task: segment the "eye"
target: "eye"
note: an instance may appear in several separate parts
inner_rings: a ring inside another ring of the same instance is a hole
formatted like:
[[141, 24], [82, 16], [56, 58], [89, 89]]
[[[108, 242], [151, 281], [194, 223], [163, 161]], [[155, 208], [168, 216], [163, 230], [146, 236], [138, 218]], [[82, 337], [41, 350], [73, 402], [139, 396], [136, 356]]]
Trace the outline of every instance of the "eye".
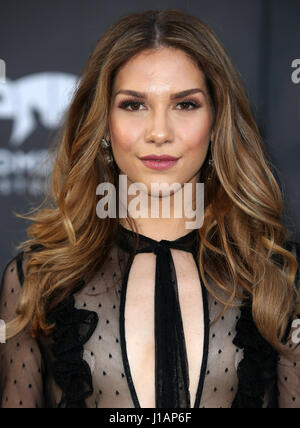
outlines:
[[[120, 103], [119, 107], [127, 111], [128, 107], [132, 107], [128, 110], [130, 111], [140, 111], [139, 107], [143, 105], [143, 104], [138, 101], [132, 100], [124, 100], [124, 101]], [[191, 100], [181, 102], [177, 104], [177, 106], [181, 106], [185, 107], [178, 110], [187, 110], [185, 111], [198, 109], [200, 106], [199, 104]], [[187, 107], [189, 108], [184, 108]]]
[[134, 106], [134, 108], [131, 110], [128, 111], [139, 111], [135, 107], [138, 107], [143, 104], [137, 101], [130, 100], [126, 100], [122, 102], [121, 102], [119, 106], [121, 108], [126, 110], [129, 106]]
[[192, 109], [186, 108], [188, 109], [184, 108], [183, 110], [192, 110], [196, 109], [200, 107], [201, 106], [193, 101], [188, 100], [183, 102], [182, 102], [176, 105], [191, 106], [192, 106]]

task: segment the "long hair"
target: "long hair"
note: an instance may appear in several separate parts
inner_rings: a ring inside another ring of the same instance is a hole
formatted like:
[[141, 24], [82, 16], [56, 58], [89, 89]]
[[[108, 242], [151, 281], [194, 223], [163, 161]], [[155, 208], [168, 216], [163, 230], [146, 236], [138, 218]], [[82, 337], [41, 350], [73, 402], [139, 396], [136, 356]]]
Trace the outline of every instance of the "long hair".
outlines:
[[[183, 50], [197, 64], [204, 74], [214, 112], [214, 138], [208, 151], [214, 162], [213, 167], [205, 160], [201, 170], [201, 181], [205, 182], [205, 206], [203, 226], [199, 230], [200, 240], [199, 263], [206, 287], [216, 298], [224, 303], [224, 311], [233, 304], [235, 297], [247, 296], [252, 299], [253, 318], [262, 336], [278, 350], [283, 350], [282, 339], [295, 304], [299, 299], [294, 282], [298, 266], [296, 258], [285, 247], [288, 232], [282, 223], [283, 195], [272, 171], [272, 166], [250, 109], [248, 99], [239, 77], [222, 45], [213, 31], [199, 19], [183, 11], [170, 9], [133, 13], [122, 17], [107, 29], [97, 42], [83, 71], [59, 135], [59, 143], [55, 149], [55, 160], [52, 172], [50, 193], [45, 198], [45, 207], [39, 206], [28, 215], [16, 215], [32, 221], [27, 230], [28, 239], [17, 247], [28, 253], [23, 290], [17, 311], [18, 317], [7, 326], [8, 338], [14, 336], [29, 324], [32, 337], [51, 334], [54, 326], [47, 325], [46, 318], [48, 312], [74, 290], [79, 280], [92, 277], [105, 262], [110, 248], [114, 245], [119, 219], [107, 217], [101, 220], [96, 214], [96, 187], [103, 182], [110, 182], [118, 189], [118, 168], [115, 162], [109, 167], [100, 142], [108, 130], [109, 109], [113, 80], [120, 67], [135, 55], [146, 49], [155, 49], [165, 46]], [[224, 302], [211, 286], [207, 278], [211, 278], [219, 289], [227, 293]], [[40, 250], [30, 253], [31, 245], [41, 245]], [[276, 262], [276, 257], [282, 257], [283, 265]]]

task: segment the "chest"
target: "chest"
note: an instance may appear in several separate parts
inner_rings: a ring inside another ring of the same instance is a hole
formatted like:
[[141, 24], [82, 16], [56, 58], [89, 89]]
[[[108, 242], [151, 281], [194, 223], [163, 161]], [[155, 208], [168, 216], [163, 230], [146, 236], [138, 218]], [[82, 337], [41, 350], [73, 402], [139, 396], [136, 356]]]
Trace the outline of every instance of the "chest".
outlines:
[[[154, 329], [155, 301], [154, 297], [155, 287], [155, 274], [156, 258], [154, 254], [138, 254], [133, 261], [127, 284], [124, 315], [124, 325], [127, 357], [135, 390], [141, 407], [155, 407], [155, 340]], [[204, 334], [203, 305], [202, 291], [198, 271], [192, 254], [171, 249], [177, 281], [178, 296], [184, 332], [188, 364], [190, 400], [192, 408], [194, 404], [198, 386], [202, 362]]]

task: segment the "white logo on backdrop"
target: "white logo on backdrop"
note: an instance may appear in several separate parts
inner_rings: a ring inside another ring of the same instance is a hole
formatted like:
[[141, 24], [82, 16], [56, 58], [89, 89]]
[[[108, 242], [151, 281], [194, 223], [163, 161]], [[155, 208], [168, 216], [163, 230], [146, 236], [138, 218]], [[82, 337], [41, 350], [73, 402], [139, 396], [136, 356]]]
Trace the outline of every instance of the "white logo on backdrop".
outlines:
[[12, 130], [8, 141], [7, 148], [0, 148], [0, 195], [22, 194], [27, 193], [37, 196], [45, 190], [45, 177], [52, 165], [46, 162], [48, 154], [47, 141], [40, 141], [41, 149], [24, 152], [23, 148], [24, 142], [29, 139], [40, 123], [46, 130], [55, 130], [61, 125], [64, 114], [70, 103], [79, 80], [77, 76], [68, 73], [56, 72], [46, 72], [29, 75], [14, 81], [6, 77], [5, 84], [0, 85], [0, 120], [12, 120]]
[[54, 72], [50, 73], [45, 72], [24, 77], [14, 81], [10, 79], [6, 79], [6, 84], [0, 86], [0, 119], [13, 119], [13, 124], [12, 133], [9, 142], [13, 147], [19, 147], [34, 131], [37, 127], [38, 123], [34, 115], [35, 110], [39, 115], [40, 122], [45, 128], [54, 129], [58, 127], [64, 112], [69, 104], [74, 91], [77, 80], [76, 76], [70, 74]]

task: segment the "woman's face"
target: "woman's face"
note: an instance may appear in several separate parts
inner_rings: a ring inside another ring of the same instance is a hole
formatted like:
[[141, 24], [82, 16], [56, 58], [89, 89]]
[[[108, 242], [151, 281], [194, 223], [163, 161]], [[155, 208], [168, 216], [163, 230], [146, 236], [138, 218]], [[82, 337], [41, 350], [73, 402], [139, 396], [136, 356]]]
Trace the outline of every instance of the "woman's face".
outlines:
[[[129, 60], [117, 73], [113, 84], [109, 118], [109, 133], [108, 137], [111, 141], [114, 158], [122, 173], [128, 176], [128, 186], [132, 183], [144, 183], [150, 193], [152, 183], [178, 183], [182, 186], [186, 183], [195, 183], [199, 181], [200, 170], [206, 156], [211, 136], [213, 116], [208, 92], [203, 73], [183, 51], [176, 49], [163, 47], [156, 51], [144, 51]], [[165, 154], [180, 158], [171, 168], [160, 170], [149, 168], [139, 158], [153, 154], [159, 155]], [[174, 95], [187, 90], [187, 94]], [[128, 91], [133, 91], [137, 94], [129, 94]]]

